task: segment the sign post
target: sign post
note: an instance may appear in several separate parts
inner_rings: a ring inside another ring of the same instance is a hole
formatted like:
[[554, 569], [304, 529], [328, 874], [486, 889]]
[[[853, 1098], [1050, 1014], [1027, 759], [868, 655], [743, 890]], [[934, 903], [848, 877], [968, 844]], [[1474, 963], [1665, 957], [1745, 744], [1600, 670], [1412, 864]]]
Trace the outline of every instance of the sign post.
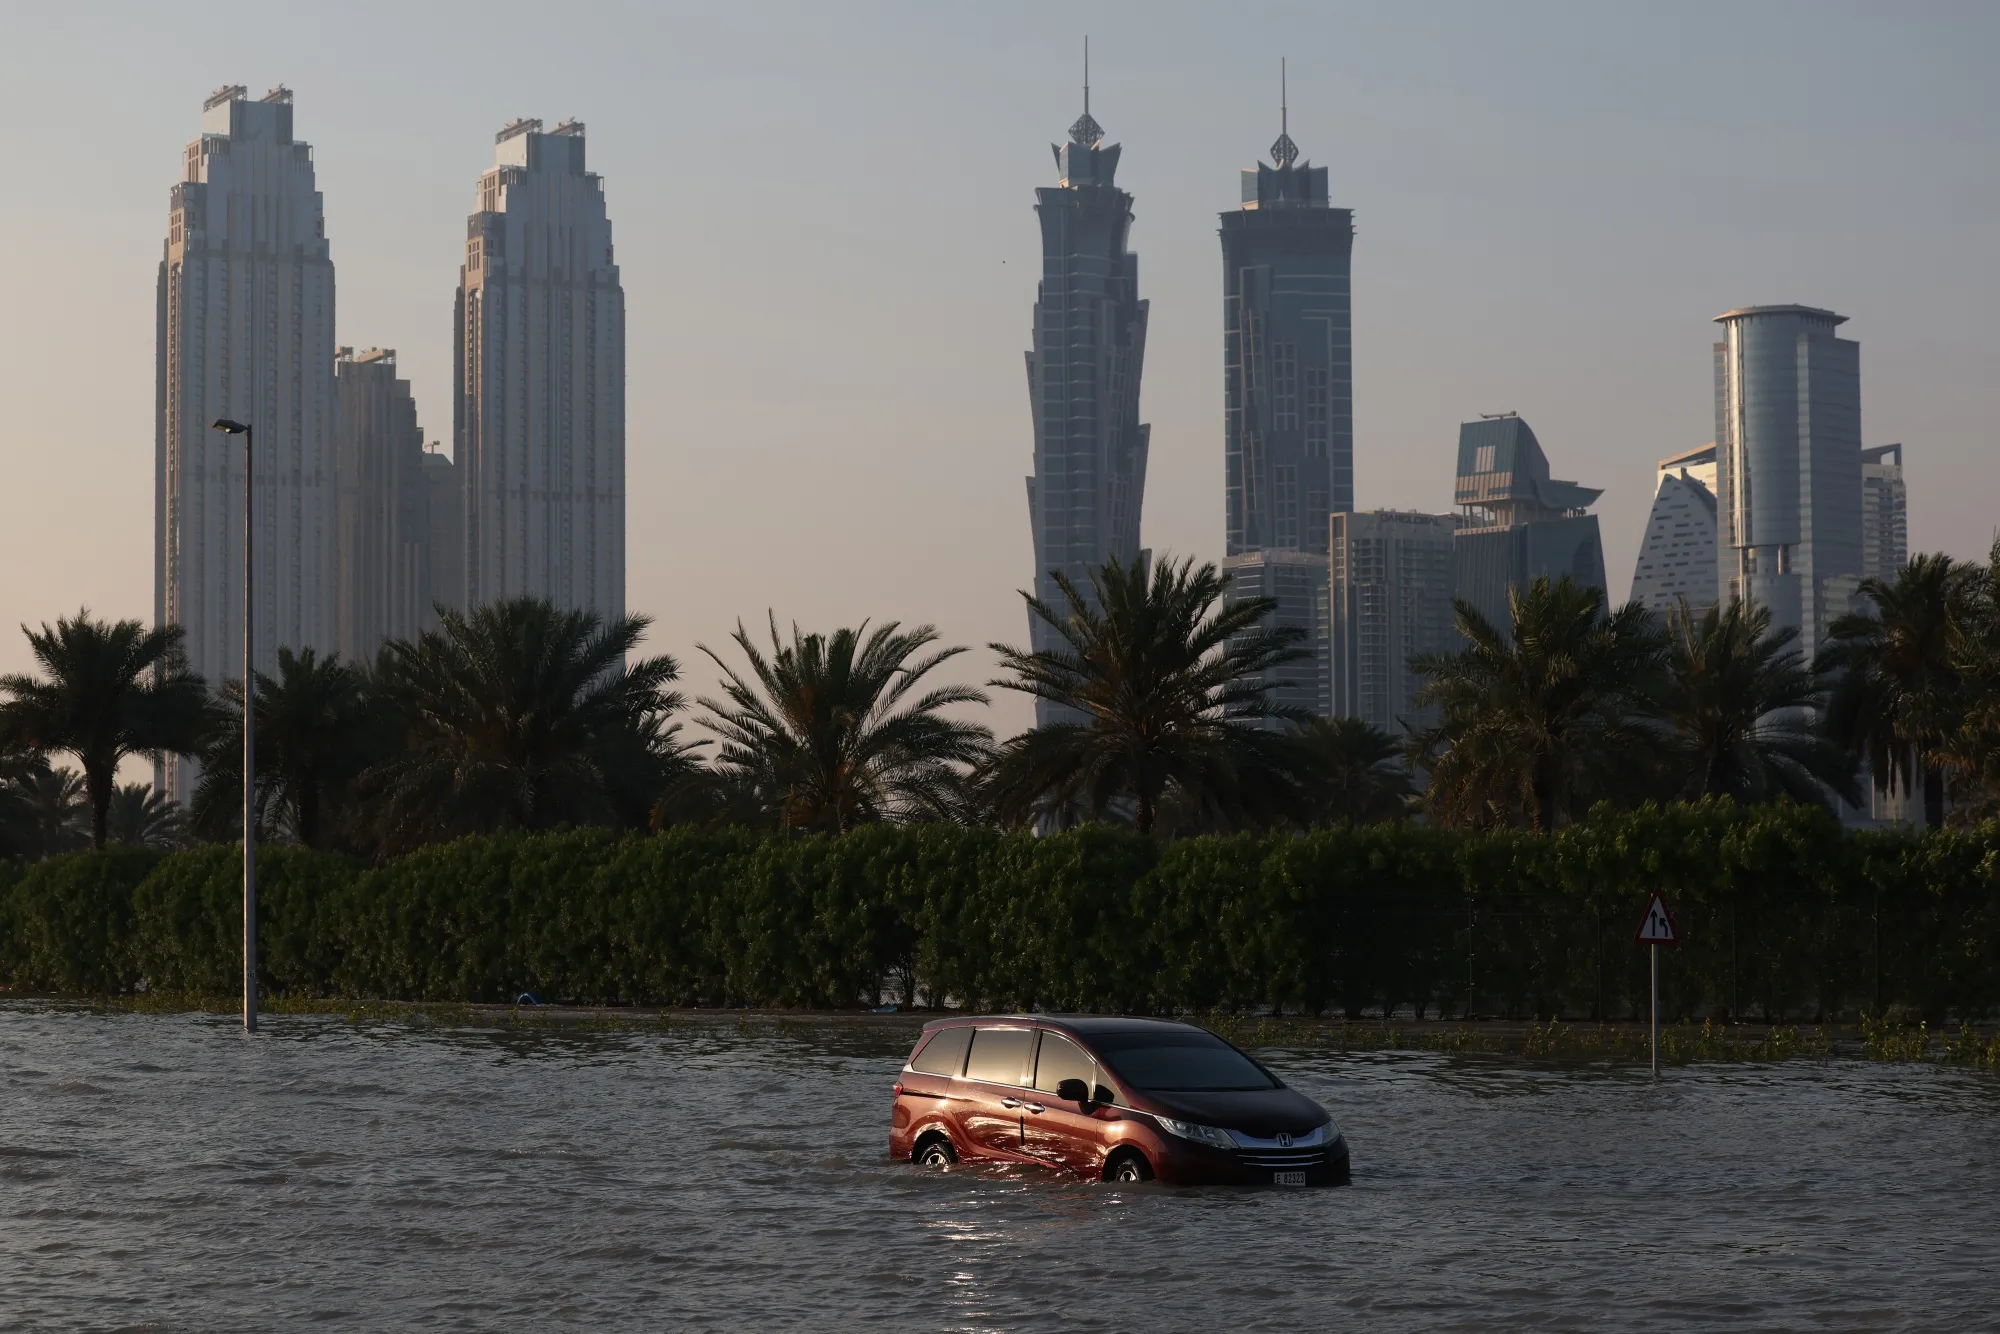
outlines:
[[1676, 927], [1662, 893], [1655, 892], [1635, 937], [1637, 943], [1649, 947], [1651, 976], [1651, 1073], [1656, 1080], [1659, 1076], [1659, 950], [1662, 945], [1677, 946], [1679, 942]]

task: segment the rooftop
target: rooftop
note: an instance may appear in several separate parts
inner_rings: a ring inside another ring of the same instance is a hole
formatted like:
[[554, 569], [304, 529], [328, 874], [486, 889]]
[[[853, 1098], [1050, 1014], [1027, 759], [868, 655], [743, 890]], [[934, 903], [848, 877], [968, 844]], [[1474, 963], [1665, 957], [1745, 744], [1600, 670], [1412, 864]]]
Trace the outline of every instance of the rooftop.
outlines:
[[1795, 304], [1773, 304], [1738, 308], [1726, 312], [1714, 318], [1714, 322], [1726, 322], [1740, 318], [1771, 315], [1792, 315], [1823, 319], [1835, 324], [1845, 323], [1847, 318], [1830, 310]]

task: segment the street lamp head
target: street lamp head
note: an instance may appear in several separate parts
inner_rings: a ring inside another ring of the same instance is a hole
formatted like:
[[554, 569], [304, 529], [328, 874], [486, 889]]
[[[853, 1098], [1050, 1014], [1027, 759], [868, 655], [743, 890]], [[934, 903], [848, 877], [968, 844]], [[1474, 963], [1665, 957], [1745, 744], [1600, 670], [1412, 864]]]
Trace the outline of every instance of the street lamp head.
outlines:
[[225, 418], [218, 418], [212, 424], [212, 429], [216, 429], [232, 435], [246, 432], [250, 429], [247, 425]]

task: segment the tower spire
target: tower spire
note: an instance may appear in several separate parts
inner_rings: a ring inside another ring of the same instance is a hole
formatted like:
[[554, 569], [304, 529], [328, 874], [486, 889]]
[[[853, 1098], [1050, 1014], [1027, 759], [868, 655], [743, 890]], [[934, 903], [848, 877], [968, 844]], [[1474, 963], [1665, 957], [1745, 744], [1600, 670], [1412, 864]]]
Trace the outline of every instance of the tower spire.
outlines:
[[1271, 147], [1271, 157], [1279, 168], [1290, 168], [1298, 157], [1298, 149], [1288, 132], [1288, 88], [1286, 60], [1281, 56], [1281, 134]]
[[1069, 136], [1073, 143], [1086, 148], [1093, 148], [1104, 138], [1104, 131], [1091, 115], [1089, 107], [1089, 54], [1088, 35], [1084, 36], [1083, 115], [1070, 127]]

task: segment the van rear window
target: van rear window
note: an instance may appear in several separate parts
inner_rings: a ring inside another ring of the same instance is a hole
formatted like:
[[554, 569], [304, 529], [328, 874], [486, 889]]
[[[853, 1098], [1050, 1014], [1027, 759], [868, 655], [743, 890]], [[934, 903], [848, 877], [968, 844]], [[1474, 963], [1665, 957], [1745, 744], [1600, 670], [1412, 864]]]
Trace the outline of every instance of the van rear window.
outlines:
[[967, 1025], [936, 1030], [917, 1050], [910, 1064], [912, 1071], [934, 1075], [957, 1076], [962, 1072], [966, 1052], [973, 1029]]

